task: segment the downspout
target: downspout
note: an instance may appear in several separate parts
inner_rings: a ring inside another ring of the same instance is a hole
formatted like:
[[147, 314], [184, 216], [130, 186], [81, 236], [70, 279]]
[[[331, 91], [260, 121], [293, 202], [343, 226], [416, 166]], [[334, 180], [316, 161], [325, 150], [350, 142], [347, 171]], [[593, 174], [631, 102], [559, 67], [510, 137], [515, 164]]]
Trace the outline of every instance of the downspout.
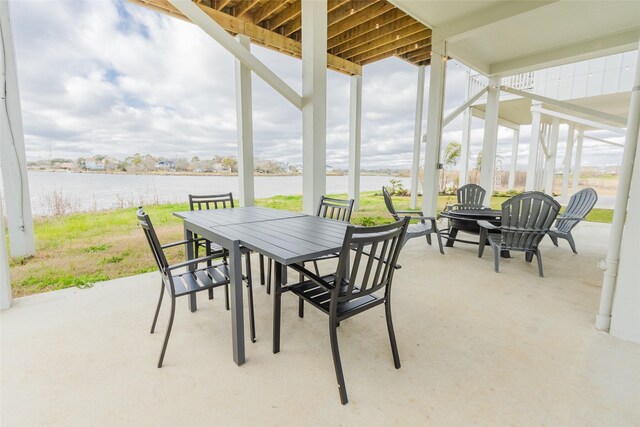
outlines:
[[625, 223], [629, 195], [640, 128], [640, 51], [639, 49], [634, 85], [631, 92], [631, 97], [625, 142], [618, 186], [618, 193], [615, 204], [609, 244], [606, 261], [599, 309], [596, 319], [596, 329], [608, 331], [610, 327], [612, 306], [619, 266], [622, 237]]

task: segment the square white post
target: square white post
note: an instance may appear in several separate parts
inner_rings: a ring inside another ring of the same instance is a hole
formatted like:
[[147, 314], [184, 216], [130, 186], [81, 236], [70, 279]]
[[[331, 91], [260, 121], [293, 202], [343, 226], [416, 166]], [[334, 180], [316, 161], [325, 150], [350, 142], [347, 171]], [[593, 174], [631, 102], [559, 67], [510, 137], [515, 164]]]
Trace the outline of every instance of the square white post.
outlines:
[[485, 118], [484, 136], [482, 154], [482, 159], [480, 177], [480, 186], [486, 190], [486, 196], [484, 200], [485, 206], [490, 206], [492, 197], [495, 172], [498, 126], [499, 104], [499, 100], [501, 80], [501, 76], [493, 76], [489, 78]]
[[[252, 93], [251, 72], [250, 68], [243, 64], [240, 60], [236, 59], [235, 64], [236, 94], [237, 127], [238, 155], [239, 197], [241, 206], [253, 206], [254, 202], [254, 168], [253, 145], [252, 110]], [[238, 42], [248, 50], [250, 50], [250, 38], [244, 35], [236, 35]]]
[[436, 216], [438, 207], [438, 174], [440, 167], [440, 150], [442, 131], [444, 96], [446, 73], [446, 57], [444, 41], [439, 39], [437, 28], [432, 31], [432, 53], [430, 67], [430, 79], [428, 107], [425, 155], [422, 207], [423, 215]]
[[326, 192], [326, 79], [327, 57], [327, 0], [302, 0], [302, 91], [303, 105], [302, 110], [303, 124], [303, 211], [307, 214], [315, 214], [316, 208], [320, 198]]
[[12, 300], [12, 294], [9, 271], [8, 253], [7, 253], [5, 229], [3, 204], [1, 194], [0, 196], [0, 310], [4, 310], [10, 307]]
[[458, 187], [468, 184], [469, 164], [471, 127], [472, 117], [471, 108], [466, 108], [463, 114], [462, 130], [461, 153], [459, 176], [459, 180]]
[[10, 249], [12, 257], [30, 256], [35, 253], [35, 242], [28, 181], [24, 140], [14, 47], [11, 27], [9, 5], [7, 1], [0, 1], [0, 27], [3, 42], [0, 46], [0, 90], [3, 99], [0, 103], [0, 161], [2, 165], [2, 178], [6, 203], [6, 210]]
[[552, 118], [552, 123], [548, 145], [548, 155], [546, 160], [545, 171], [544, 191], [549, 195], [553, 195], [553, 186], [555, 171], [559, 130], [560, 120], [556, 117]]
[[528, 164], [525, 188], [526, 191], [532, 191], [536, 190], [536, 179], [538, 159], [538, 155], [540, 147], [541, 129], [541, 112], [532, 109], [532, 118], [530, 142], [529, 147]]
[[571, 170], [571, 166], [575, 127], [575, 123], [570, 123], [568, 127], [563, 168], [561, 198], [562, 203], [565, 204], [568, 202], [569, 197], [568, 193], [569, 181], [569, 177]]
[[517, 172], [517, 162], [519, 141], [520, 128], [516, 129], [513, 129], [513, 134], [512, 149], [510, 170], [509, 175], [508, 186], [508, 190], [510, 191], [514, 190], [515, 186], [515, 180]]
[[572, 192], [574, 193], [578, 191], [579, 187], [579, 183], [581, 171], [581, 162], [582, 150], [584, 135], [584, 130], [579, 128], [577, 138], [575, 159], [573, 176], [572, 181]]
[[415, 124], [414, 129], [414, 141], [412, 165], [411, 172], [410, 205], [410, 209], [416, 209], [417, 203], [420, 157], [422, 138], [422, 123], [425, 75], [425, 65], [418, 66], [418, 74], [416, 98]]
[[362, 76], [358, 75], [354, 75], [350, 77], [350, 111], [349, 134], [349, 169], [348, 182], [349, 198], [354, 199], [354, 210], [359, 210], [360, 186], [360, 172], [361, 150], [361, 126], [362, 96]]

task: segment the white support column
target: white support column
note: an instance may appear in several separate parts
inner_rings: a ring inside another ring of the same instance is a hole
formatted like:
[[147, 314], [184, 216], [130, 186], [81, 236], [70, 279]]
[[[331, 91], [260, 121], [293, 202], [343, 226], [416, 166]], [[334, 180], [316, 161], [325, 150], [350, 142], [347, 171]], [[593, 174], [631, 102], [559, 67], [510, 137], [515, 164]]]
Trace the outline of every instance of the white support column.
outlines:
[[566, 142], [562, 180], [561, 201], [564, 205], [568, 202], [569, 196], [568, 192], [569, 182], [569, 177], [571, 170], [571, 166], [575, 127], [575, 123], [570, 123], [568, 127]]
[[425, 150], [422, 208], [424, 215], [436, 216], [438, 207], [438, 177], [440, 162], [440, 149], [442, 133], [443, 110], [446, 73], [446, 61], [445, 42], [438, 37], [438, 30], [434, 29], [432, 33], [432, 51], [428, 105], [427, 128], [426, 134], [427, 140]]
[[515, 180], [517, 172], [517, 161], [519, 140], [520, 128], [516, 129], [513, 129], [513, 134], [512, 151], [510, 168], [508, 184], [508, 190], [510, 191], [514, 190], [515, 186]]
[[[239, 198], [241, 206], [253, 206], [254, 202], [254, 167], [253, 144], [252, 109], [252, 93], [251, 70], [239, 60], [236, 59], [235, 69], [236, 87], [237, 134], [238, 144], [238, 156]], [[244, 35], [236, 35], [236, 37], [241, 45], [250, 51], [250, 38]]]
[[469, 166], [470, 144], [472, 117], [471, 108], [467, 108], [463, 114], [462, 133], [460, 166], [459, 173], [459, 179], [458, 188], [468, 183]]
[[321, 196], [325, 194], [326, 186], [326, 79], [327, 57], [327, 0], [302, 0], [302, 72], [303, 100], [302, 105], [303, 129], [303, 211], [307, 214], [315, 214], [316, 208]]
[[552, 120], [552, 124], [548, 144], [548, 154], [545, 166], [545, 172], [544, 191], [549, 195], [553, 195], [553, 187], [557, 154], [557, 149], [559, 133], [559, 127], [560, 123], [559, 118], [555, 117]]
[[574, 193], [578, 191], [581, 171], [581, 165], [582, 149], [584, 137], [584, 129], [578, 129], [578, 132], [576, 144], [576, 150], [574, 168], [572, 182], [572, 192]]
[[360, 171], [361, 149], [361, 126], [362, 96], [362, 76], [358, 75], [350, 76], [350, 117], [349, 130], [350, 134], [349, 139], [349, 171], [348, 182], [349, 198], [354, 199], [354, 210], [359, 210], [360, 186]]
[[482, 152], [482, 159], [480, 177], [480, 186], [486, 190], [486, 195], [484, 202], [486, 206], [490, 206], [492, 197], [495, 171], [497, 144], [498, 129], [499, 101], [501, 80], [501, 76], [492, 76], [489, 79], [485, 118], [484, 136]]
[[8, 253], [7, 253], [3, 206], [1, 194], [0, 197], [0, 310], [8, 309], [11, 305], [12, 299], [12, 294], [9, 271]]
[[35, 253], [35, 243], [26, 163], [26, 159], [15, 55], [10, 18], [9, 5], [7, 1], [0, 1], [0, 30], [2, 34], [2, 42], [0, 46], [0, 90], [2, 94], [0, 101], [0, 158], [5, 198], [10, 251], [12, 257], [30, 256]]
[[529, 148], [528, 164], [525, 188], [526, 191], [532, 191], [536, 190], [536, 183], [537, 161], [540, 149], [541, 125], [541, 115], [538, 111], [532, 110], [532, 117], [531, 132]]
[[418, 74], [416, 98], [415, 124], [414, 129], [414, 142], [411, 174], [410, 205], [410, 209], [416, 209], [417, 203], [420, 158], [422, 137], [423, 101], [424, 97], [425, 65], [418, 66]]
[[[618, 184], [618, 189], [611, 228], [599, 309], [596, 321], [596, 327], [601, 330], [608, 330], [610, 326], [613, 335], [640, 343], [640, 289], [638, 285], [638, 276], [640, 269], [638, 261], [640, 222], [640, 166], [637, 148], [640, 130], [640, 67], [637, 66], [631, 96], [626, 135]], [[640, 64], [640, 50], [638, 50], [638, 60]]]

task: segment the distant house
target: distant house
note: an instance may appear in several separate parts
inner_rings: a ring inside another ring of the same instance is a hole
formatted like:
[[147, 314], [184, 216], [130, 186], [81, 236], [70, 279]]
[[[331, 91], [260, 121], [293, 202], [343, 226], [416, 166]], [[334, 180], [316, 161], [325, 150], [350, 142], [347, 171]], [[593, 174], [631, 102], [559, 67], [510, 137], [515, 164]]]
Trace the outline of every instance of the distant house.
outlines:
[[335, 168], [329, 165], [326, 166], [326, 171], [327, 173], [331, 173], [335, 172]]
[[86, 159], [84, 165], [85, 169], [90, 170], [96, 171], [100, 171], [104, 170], [104, 165], [102, 161], [97, 161], [93, 159]]
[[160, 160], [155, 164], [155, 168], [161, 170], [174, 170], [175, 168], [174, 162], [166, 160]]

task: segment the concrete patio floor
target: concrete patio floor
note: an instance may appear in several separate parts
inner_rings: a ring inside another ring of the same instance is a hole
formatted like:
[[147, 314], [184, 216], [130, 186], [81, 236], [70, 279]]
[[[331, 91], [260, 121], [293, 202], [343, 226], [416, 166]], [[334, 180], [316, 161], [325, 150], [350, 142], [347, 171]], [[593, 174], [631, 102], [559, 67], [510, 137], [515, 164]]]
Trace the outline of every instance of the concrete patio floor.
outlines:
[[230, 314], [225, 311], [220, 290], [213, 302], [200, 295], [198, 312], [189, 313], [185, 300], [179, 301], [164, 368], [155, 368], [168, 318], [168, 305], [163, 306], [157, 334], [148, 334], [160, 283], [157, 272], [98, 284], [90, 289], [70, 289], [17, 299], [11, 309], [1, 314], [1, 425], [38, 425], [348, 425], [640, 425], [640, 345], [618, 340], [593, 328], [603, 275], [597, 264], [605, 257], [609, 225], [585, 223], [575, 229], [579, 255], [573, 255], [565, 241], [557, 249], [546, 239], [542, 249], [546, 278], [538, 277], [535, 263], [525, 264], [522, 254], [501, 262], [501, 273], [494, 273], [491, 249], [478, 260], [475, 246], [458, 244], [443, 256], [419, 238], [409, 242], [401, 255], [402, 270], [397, 271], [393, 292], [394, 318], [402, 368], [394, 369], [382, 310], [374, 310], [344, 322], [338, 330], [350, 404], [339, 404], [325, 317], [309, 308], [304, 319], [297, 318], [297, 300], [291, 295], [283, 295], [282, 348], [278, 355], [271, 354], [272, 300], [259, 285], [254, 289], [258, 342], [246, 344], [248, 362], [239, 368], [231, 361]]

